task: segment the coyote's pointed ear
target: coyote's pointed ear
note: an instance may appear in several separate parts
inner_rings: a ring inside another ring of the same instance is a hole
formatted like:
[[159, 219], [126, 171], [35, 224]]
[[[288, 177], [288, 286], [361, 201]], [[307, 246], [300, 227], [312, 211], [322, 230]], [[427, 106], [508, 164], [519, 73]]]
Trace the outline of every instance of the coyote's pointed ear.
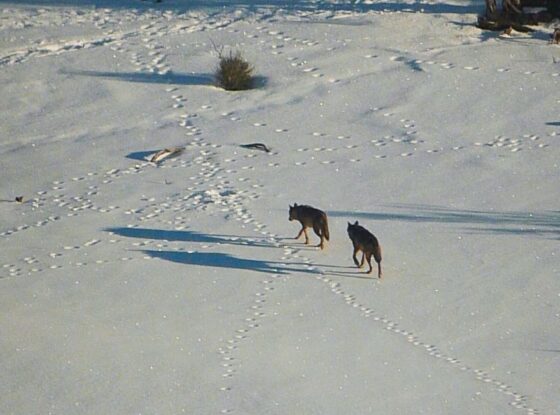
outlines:
[[297, 207], [297, 203], [294, 203], [294, 207]]
[[290, 204], [289, 207], [291, 210], [293, 208]]
[[359, 225], [358, 220], [357, 222], [356, 220], [355, 225]]

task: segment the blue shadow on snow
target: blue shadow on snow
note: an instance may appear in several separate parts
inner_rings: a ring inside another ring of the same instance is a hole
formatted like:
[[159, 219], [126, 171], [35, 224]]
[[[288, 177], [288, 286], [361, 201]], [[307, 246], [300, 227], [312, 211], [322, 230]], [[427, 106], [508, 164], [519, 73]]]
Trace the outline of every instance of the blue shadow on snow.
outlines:
[[222, 268], [243, 270], [259, 272], [270, 274], [309, 273], [317, 274], [314, 271], [297, 268], [291, 268], [287, 267], [283, 264], [259, 260], [255, 260], [240, 258], [224, 253], [202, 252], [195, 252], [191, 253], [176, 251], [166, 251], [142, 250], [143, 254], [156, 258], [181, 264], [198, 266]]
[[107, 232], [110, 232], [123, 237], [159, 240], [185, 242], [230, 245], [238, 245], [258, 247], [273, 247], [271, 243], [264, 242], [255, 238], [250, 238], [227, 235], [210, 235], [192, 231], [183, 230], [179, 231], [175, 230], [168, 230], [141, 228], [137, 228], [116, 227], [103, 229]]

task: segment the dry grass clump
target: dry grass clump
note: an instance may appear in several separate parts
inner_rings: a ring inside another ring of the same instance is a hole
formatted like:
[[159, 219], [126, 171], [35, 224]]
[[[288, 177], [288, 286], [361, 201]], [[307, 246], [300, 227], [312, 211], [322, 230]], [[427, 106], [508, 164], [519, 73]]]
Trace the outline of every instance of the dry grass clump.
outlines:
[[252, 88], [253, 84], [253, 76], [254, 68], [244, 59], [239, 51], [234, 54], [230, 51], [229, 56], [223, 56], [220, 52], [219, 57], [219, 64], [215, 74], [216, 81], [218, 86], [226, 90], [232, 91], [247, 90]]

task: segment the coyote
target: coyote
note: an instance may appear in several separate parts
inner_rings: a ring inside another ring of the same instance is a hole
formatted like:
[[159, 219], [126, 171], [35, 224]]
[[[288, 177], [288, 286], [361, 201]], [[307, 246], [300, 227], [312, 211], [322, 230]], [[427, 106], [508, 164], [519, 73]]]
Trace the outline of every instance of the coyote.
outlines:
[[[382, 278], [381, 259], [382, 261], [381, 247], [376, 237], [356, 221], [354, 224], [348, 223], [347, 232], [353, 244], [353, 259], [355, 264], [360, 268], [364, 265], [364, 259], [367, 260], [369, 267], [368, 274], [372, 272], [371, 257], [373, 256], [378, 265], [378, 278]], [[360, 251], [362, 251], [362, 258], [360, 264], [355, 255]]]
[[297, 220], [301, 223], [302, 228], [295, 239], [299, 239], [303, 233], [305, 236], [305, 244], [309, 244], [309, 237], [307, 233], [307, 228], [312, 227], [316, 235], [320, 237], [320, 244], [316, 246], [324, 249], [324, 240], [329, 240], [329, 232], [327, 218], [325, 212], [307, 205], [298, 205], [294, 202], [294, 206], [289, 206], [289, 221]]

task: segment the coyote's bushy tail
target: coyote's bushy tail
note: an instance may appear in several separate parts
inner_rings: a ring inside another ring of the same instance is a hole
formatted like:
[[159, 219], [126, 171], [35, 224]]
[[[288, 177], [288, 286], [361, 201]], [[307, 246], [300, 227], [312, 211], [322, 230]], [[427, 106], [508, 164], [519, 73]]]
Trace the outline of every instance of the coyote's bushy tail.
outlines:
[[373, 254], [374, 258], [377, 263], [380, 263], [382, 259], [382, 253], [381, 246], [378, 242], [377, 244], [373, 250]]
[[329, 229], [328, 226], [328, 222], [326, 214], [323, 214], [321, 219], [322, 225], [322, 229], [324, 236], [328, 242], [330, 239]]

